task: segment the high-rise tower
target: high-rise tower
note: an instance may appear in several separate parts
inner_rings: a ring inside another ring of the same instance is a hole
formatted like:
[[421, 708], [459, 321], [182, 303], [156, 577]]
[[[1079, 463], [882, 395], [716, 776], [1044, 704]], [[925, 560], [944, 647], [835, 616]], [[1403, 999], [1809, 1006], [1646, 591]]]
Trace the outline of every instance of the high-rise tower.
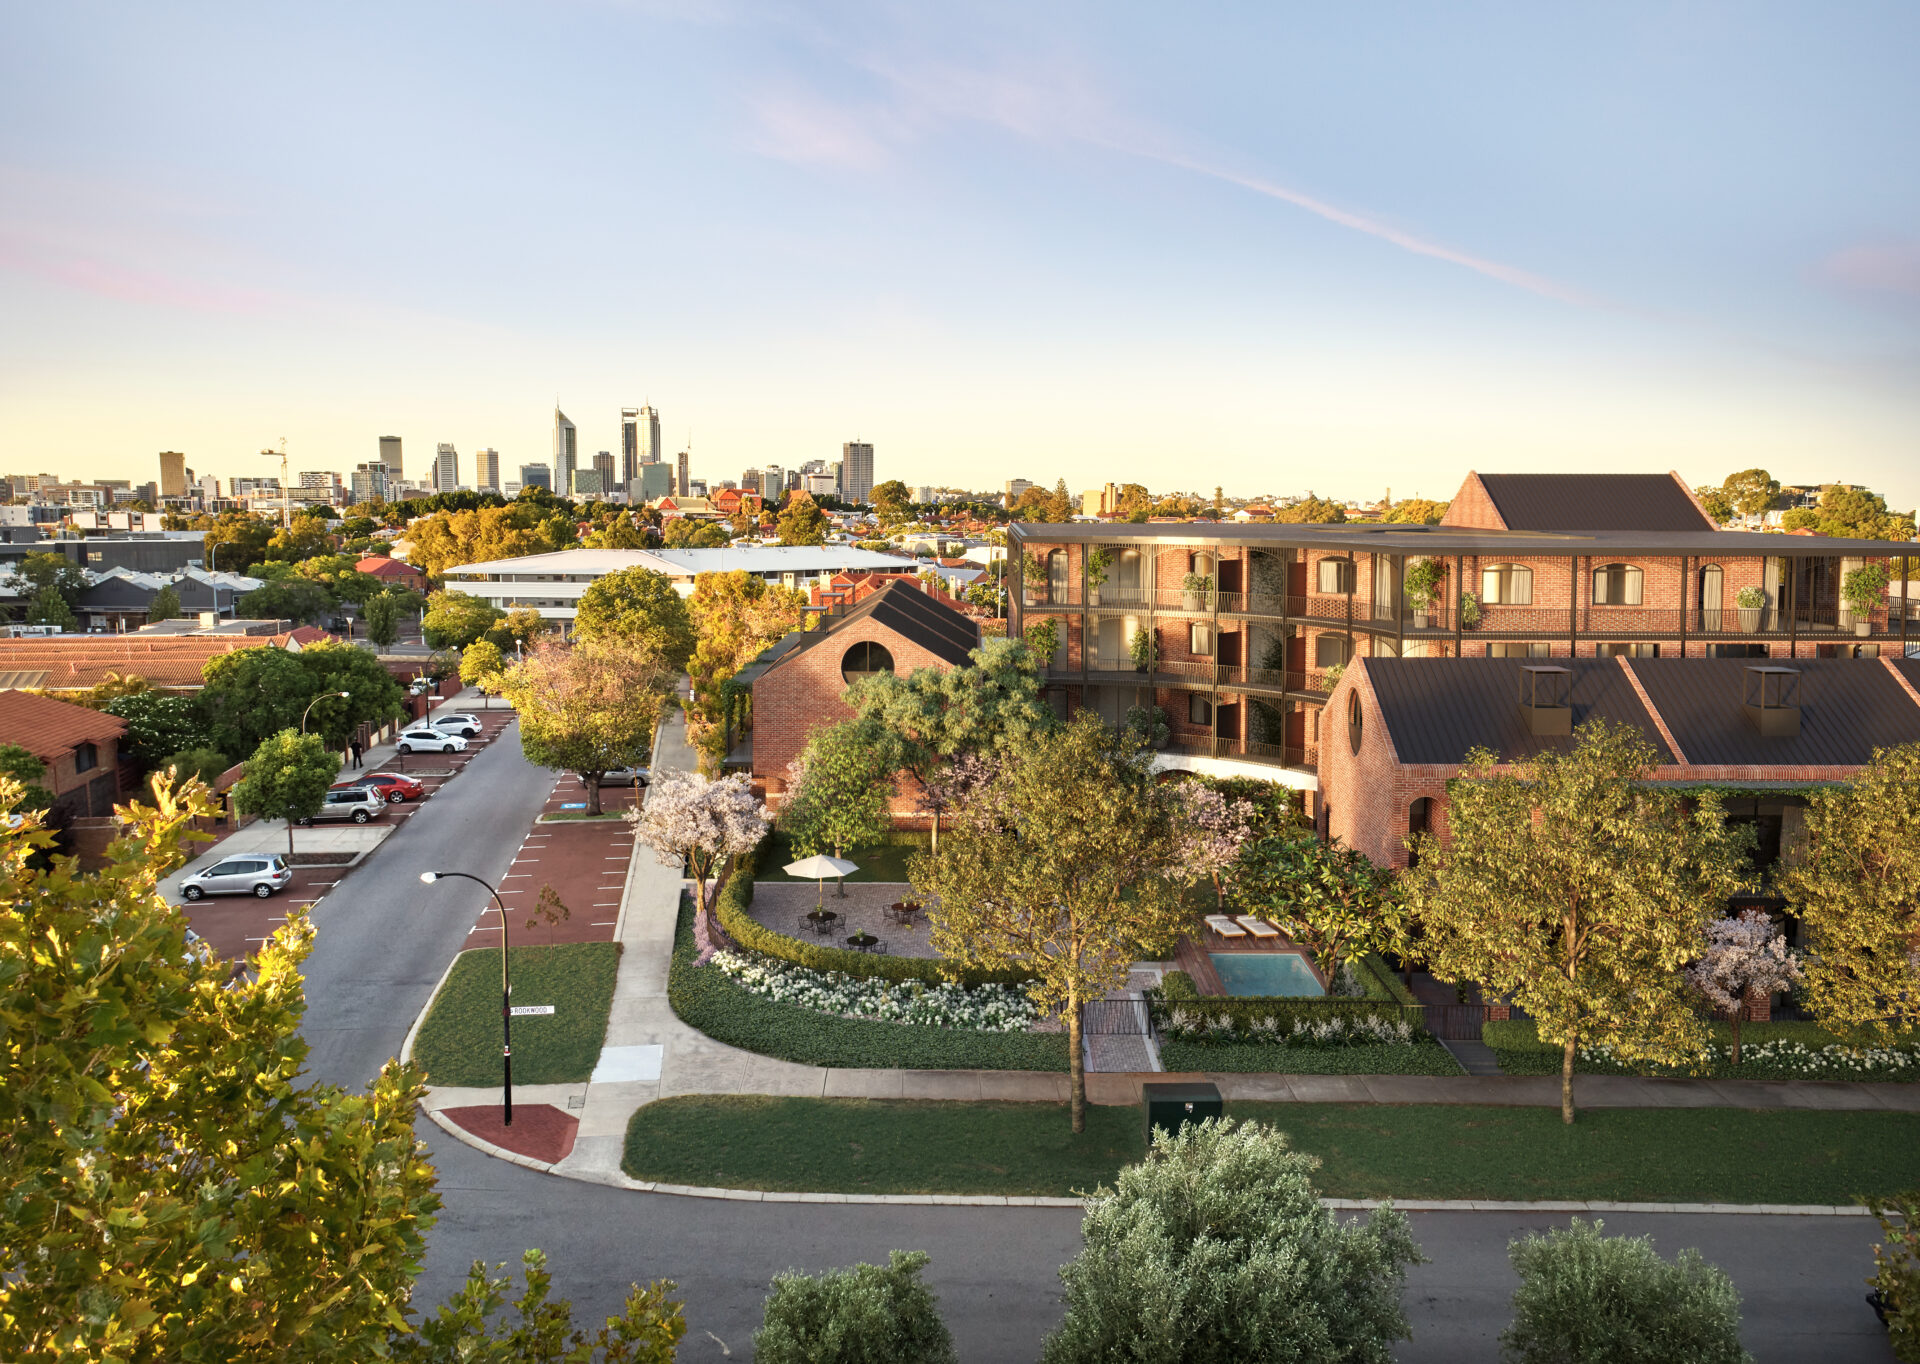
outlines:
[[577, 428], [556, 405], [555, 411], [553, 471], [556, 487], [563, 492], [572, 486], [572, 475], [577, 466]]
[[160, 473], [160, 492], [162, 497], [182, 497], [186, 495], [188, 479], [184, 452], [167, 451], [159, 453]]
[[500, 491], [500, 464], [497, 450], [490, 448], [477, 451], [475, 458], [475, 488], [482, 491]]
[[662, 452], [660, 418], [657, 410], [648, 405], [637, 410], [637, 441], [638, 463], [642, 465], [661, 463]]
[[639, 409], [621, 408], [621, 436], [620, 483], [621, 487], [628, 487], [636, 479], [639, 460]]
[[874, 485], [873, 466], [873, 448], [870, 443], [848, 442], [843, 445], [841, 484], [843, 498], [850, 503], [863, 504], [868, 502]]
[[379, 440], [379, 461], [386, 469], [388, 482], [398, 484], [404, 477], [402, 462], [402, 439], [397, 436], [381, 436]]
[[433, 477], [433, 485], [435, 493], [456, 491], [459, 485], [458, 470], [458, 459], [456, 447], [449, 443], [440, 443], [437, 448]]

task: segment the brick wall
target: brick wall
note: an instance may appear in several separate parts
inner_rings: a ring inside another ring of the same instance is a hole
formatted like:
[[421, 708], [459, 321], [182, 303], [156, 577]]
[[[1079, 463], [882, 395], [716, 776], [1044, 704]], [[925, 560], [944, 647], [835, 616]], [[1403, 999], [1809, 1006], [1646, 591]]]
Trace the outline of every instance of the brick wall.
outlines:
[[1442, 526], [1478, 529], [1505, 529], [1505, 524], [1477, 473], [1471, 471], [1451, 501], [1447, 512], [1441, 522]]

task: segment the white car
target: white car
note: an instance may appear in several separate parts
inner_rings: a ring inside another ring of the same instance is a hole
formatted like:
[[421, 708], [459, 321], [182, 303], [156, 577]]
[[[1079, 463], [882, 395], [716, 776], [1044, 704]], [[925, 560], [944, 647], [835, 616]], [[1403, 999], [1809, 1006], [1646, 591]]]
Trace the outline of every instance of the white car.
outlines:
[[480, 723], [477, 717], [469, 713], [447, 713], [433, 719], [428, 727], [469, 738], [476, 736], [480, 729]]
[[241, 855], [222, 859], [213, 866], [184, 878], [181, 887], [182, 897], [191, 902], [213, 894], [249, 894], [265, 899], [289, 885], [294, 875], [281, 855]]
[[440, 731], [430, 726], [419, 725], [405, 731], [398, 737], [397, 752], [403, 755], [415, 752], [463, 752], [467, 746], [467, 740], [457, 735]]

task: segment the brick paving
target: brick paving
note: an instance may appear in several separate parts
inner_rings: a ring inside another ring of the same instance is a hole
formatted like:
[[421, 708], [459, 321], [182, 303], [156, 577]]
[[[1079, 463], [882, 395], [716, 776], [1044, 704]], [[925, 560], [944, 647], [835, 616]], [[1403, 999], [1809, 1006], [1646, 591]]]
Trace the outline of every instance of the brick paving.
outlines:
[[503, 1124], [500, 1105], [467, 1106], [441, 1109], [440, 1114], [467, 1132], [506, 1150], [550, 1163], [564, 1159], [572, 1151], [578, 1127], [578, 1119], [549, 1104], [515, 1104], [512, 1127]]
[[[634, 843], [630, 827], [623, 820], [538, 823], [531, 826], [499, 890], [509, 916], [510, 940], [514, 946], [613, 940]], [[587, 793], [577, 776], [563, 773], [555, 782], [542, 814], [578, 813], [568, 808], [585, 806]], [[500, 941], [500, 920], [490, 903], [481, 913], [462, 950], [497, 947]], [[536, 917], [542, 890], [550, 887], [567, 910], [566, 917], [555, 923]], [[632, 806], [632, 789], [608, 787], [601, 790], [602, 811], [622, 811]]]
[[[845, 938], [857, 932], [868, 932], [883, 940], [888, 955], [935, 958], [924, 913], [915, 916], [912, 927], [903, 927], [884, 915], [885, 907], [895, 902], [916, 897], [910, 883], [848, 882], [845, 899], [836, 898], [834, 882], [824, 887], [824, 900], [815, 884], [788, 882], [757, 882], [749, 912], [755, 920], [782, 934], [837, 947], [845, 946]], [[800, 919], [815, 908], [817, 899], [827, 909], [843, 916], [830, 935], [817, 938], [801, 929]]]

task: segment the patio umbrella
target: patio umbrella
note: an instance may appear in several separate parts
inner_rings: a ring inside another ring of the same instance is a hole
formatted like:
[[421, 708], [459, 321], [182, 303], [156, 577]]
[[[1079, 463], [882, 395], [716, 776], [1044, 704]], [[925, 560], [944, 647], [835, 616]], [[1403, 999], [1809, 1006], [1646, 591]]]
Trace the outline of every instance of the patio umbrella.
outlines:
[[[820, 896], [823, 901], [824, 878], [829, 875], [842, 877], [859, 869], [857, 865], [845, 860], [823, 855], [814, 856], [785, 866], [783, 870], [790, 876], [816, 879], [820, 884]], [[844, 898], [844, 887], [838, 893]], [[816, 913], [820, 906], [817, 902]]]

